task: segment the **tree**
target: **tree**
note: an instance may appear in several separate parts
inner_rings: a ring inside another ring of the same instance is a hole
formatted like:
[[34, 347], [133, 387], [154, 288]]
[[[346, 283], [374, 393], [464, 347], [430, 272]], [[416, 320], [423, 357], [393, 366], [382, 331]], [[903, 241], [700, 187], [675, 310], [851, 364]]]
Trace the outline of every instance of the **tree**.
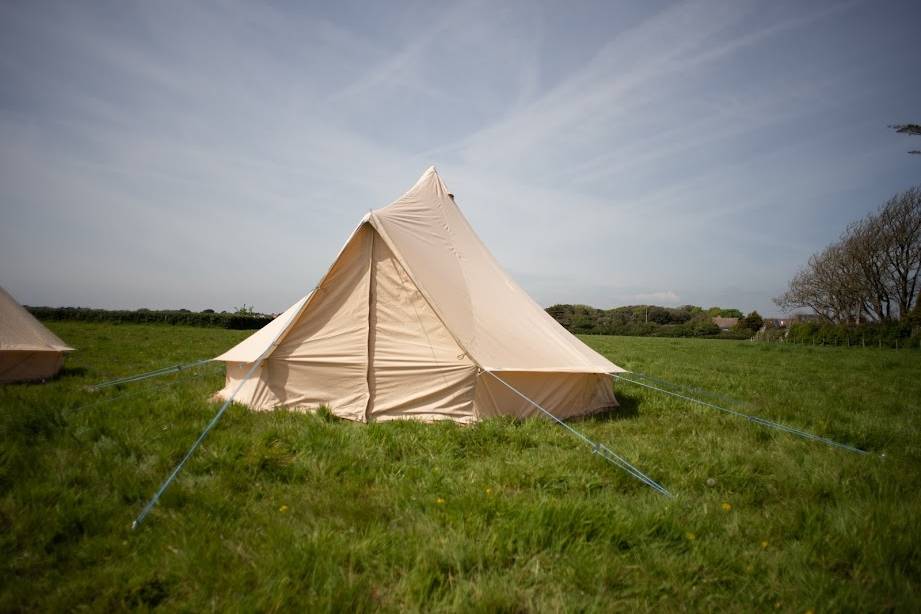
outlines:
[[824, 320], [832, 322], [848, 320], [858, 304], [862, 310], [864, 302], [855, 290], [853, 282], [855, 278], [854, 264], [841, 244], [834, 244], [827, 247], [821, 252], [810, 257], [807, 265], [796, 274], [785, 293], [774, 299], [775, 303], [786, 311], [801, 308], [810, 308]]
[[746, 327], [754, 333], [758, 331], [763, 327], [764, 323], [763, 319], [756, 310], [748, 314], [742, 321], [744, 321]]
[[672, 319], [669, 310], [663, 307], [655, 306], [648, 306], [648, 320], [657, 324], [662, 325], [671, 323]]
[[890, 320], [892, 316], [891, 299], [891, 289], [886, 279], [886, 265], [884, 251], [884, 231], [876, 216], [869, 216], [849, 226], [842, 241], [850, 259], [856, 269], [851, 288], [852, 296], [851, 300], [860, 305], [859, 311], [855, 316], [855, 321], [859, 322], [866, 317], [883, 321]]
[[719, 327], [713, 322], [710, 316], [698, 318], [693, 321], [692, 328], [696, 336], [707, 336], [718, 335], [720, 331]]
[[848, 226], [839, 240], [811, 257], [805, 267], [797, 273], [784, 294], [773, 300], [786, 311], [807, 306], [829, 322], [860, 322], [868, 320], [887, 321], [906, 317], [917, 299], [921, 285], [921, 187], [915, 187], [893, 197], [875, 212]]
[[786, 311], [800, 308], [810, 308], [824, 320], [830, 322], [860, 321], [864, 319], [886, 319], [889, 307], [888, 297], [877, 312], [873, 307], [874, 303], [867, 293], [868, 282], [864, 279], [857, 252], [845, 239], [829, 246], [821, 252], [810, 257], [806, 267], [797, 273], [786, 292], [773, 301]]
[[235, 308], [234, 315], [251, 316], [255, 315], [254, 306], [248, 306], [244, 303], [242, 307]]
[[909, 323], [913, 326], [921, 326], [921, 291], [920, 289], [918, 295], [916, 298], [914, 307], [910, 313], [908, 317]]
[[[921, 125], [915, 124], [897, 124], [888, 126], [893, 129], [898, 133], [917, 136], [921, 136]], [[921, 154], [921, 150], [910, 150], [908, 154]]]
[[749, 316], [741, 317], [733, 328], [736, 332], [748, 334], [753, 334], [759, 331], [762, 327], [764, 323], [762, 317], [755, 311], [753, 311], [747, 315]]
[[897, 195], [888, 201], [881, 209], [878, 215], [879, 233], [882, 246], [886, 280], [901, 315], [910, 313], [918, 288], [921, 275], [921, 186], [917, 186]]

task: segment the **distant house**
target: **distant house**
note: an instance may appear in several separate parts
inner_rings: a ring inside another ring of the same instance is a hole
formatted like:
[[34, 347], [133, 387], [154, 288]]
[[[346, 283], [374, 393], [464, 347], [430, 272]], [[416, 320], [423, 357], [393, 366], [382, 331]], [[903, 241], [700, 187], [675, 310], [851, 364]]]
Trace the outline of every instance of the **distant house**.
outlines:
[[717, 316], [712, 318], [712, 322], [718, 326], [722, 330], [730, 330], [735, 327], [740, 318], [722, 317]]

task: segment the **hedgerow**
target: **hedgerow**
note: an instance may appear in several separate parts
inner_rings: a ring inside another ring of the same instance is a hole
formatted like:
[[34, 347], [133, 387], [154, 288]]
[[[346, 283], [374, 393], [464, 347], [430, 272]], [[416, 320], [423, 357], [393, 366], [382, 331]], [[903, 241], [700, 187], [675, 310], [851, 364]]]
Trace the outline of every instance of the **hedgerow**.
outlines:
[[263, 314], [218, 312], [207, 311], [195, 312], [183, 309], [177, 310], [151, 310], [147, 309], [131, 310], [111, 310], [77, 307], [30, 307], [26, 309], [41, 321], [68, 321], [157, 324], [180, 325], [243, 330], [259, 329], [273, 320], [272, 316]]

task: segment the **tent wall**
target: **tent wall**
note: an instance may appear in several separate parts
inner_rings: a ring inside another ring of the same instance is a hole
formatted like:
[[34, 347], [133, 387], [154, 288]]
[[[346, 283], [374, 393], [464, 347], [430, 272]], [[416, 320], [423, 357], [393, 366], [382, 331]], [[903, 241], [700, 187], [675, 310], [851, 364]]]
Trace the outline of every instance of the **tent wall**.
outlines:
[[368, 373], [371, 398], [368, 408], [368, 419], [373, 420], [412, 419], [431, 420], [447, 419], [463, 422], [474, 421], [473, 402], [476, 379], [476, 366], [457, 344], [383, 240], [375, 235], [373, 243], [372, 289], [370, 298], [371, 334], [369, 349], [371, 368]]
[[[618, 406], [613, 390], [612, 378], [605, 374], [586, 374], [527, 372], [495, 372], [495, 375], [559, 418], [563, 419], [593, 413]], [[534, 406], [487, 373], [481, 373], [478, 378], [475, 397], [475, 411], [479, 419], [503, 415], [526, 418], [541, 414]]]
[[[524, 418], [536, 415], [539, 410], [490, 376], [481, 372], [441, 321], [387, 243], [370, 224], [365, 224], [358, 229], [302, 312], [264, 362], [237, 393], [236, 400], [260, 411], [281, 407], [313, 409], [325, 404], [338, 417], [359, 421], [382, 421], [408, 418], [429, 421], [445, 419], [465, 423], [500, 415]], [[562, 419], [617, 407], [610, 378], [607, 374], [524, 371], [500, 371], [495, 374]], [[227, 362], [226, 386], [217, 396], [226, 398], [251, 369], [253, 363]]]
[[[325, 404], [337, 416], [354, 420], [364, 420], [368, 397], [368, 351], [369, 329], [368, 311], [372, 229], [365, 224], [355, 234], [323, 281], [313, 294], [299, 318], [282, 337], [275, 349], [236, 397], [238, 401], [256, 409], [271, 409], [277, 406], [313, 409]], [[227, 384], [219, 394], [224, 399], [236, 389], [236, 384], [249, 370], [253, 363], [228, 363]]]
[[0, 384], [21, 381], [36, 381], [51, 378], [59, 372], [63, 364], [63, 353], [55, 351], [10, 351], [2, 350], [0, 354]]
[[[269, 386], [266, 374], [266, 366], [264, 362], [244, 383], [234, 398], [235, 402], [243, 403], [256, 410], [270, 410], [279, 405], [279, 401]], [[216, 398], [225, 399], [234, 392], [250, 371], [253, 365], [252, 363], [233, 362], [226, 362], [226, 373], [225, 388], [217, 393]]]

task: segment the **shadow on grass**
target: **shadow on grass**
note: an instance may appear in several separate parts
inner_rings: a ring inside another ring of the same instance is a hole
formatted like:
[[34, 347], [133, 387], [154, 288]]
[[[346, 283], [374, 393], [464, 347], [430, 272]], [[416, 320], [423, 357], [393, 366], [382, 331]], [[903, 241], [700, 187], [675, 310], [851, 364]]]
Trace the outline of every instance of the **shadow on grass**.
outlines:
[[47, 377], [6, 382], [3, 386], [32, 386], [44, 384], [61, 379], [75, 377], [83, 377], [87, 374], [87, 369], [83, 367], [63, 367], [56, 373]]
[[632, 396], [621, 391], [617, 393], [618, 407], [605, 410], [601, 412], [585, 416], [576, 417], [568, 419], [567, 422], [609, 422], [639, 418], [639, 406], [641, 402], [639, 398]]
[[[564, 421], [569, 422], [584, 422], [588, 421], [599, 422], [605, 422], [635, 419], [639, 417], [639, 406], [641, 402], [639, 398], [619, 391], [617, 397], [619, 406], [588, 415], [569, 418]], [[346, 423], [351, 421], [337, 416], [326, 406], [320, 406], [319, 408], [305, 412], [312, 415], [322, 421], [328, 423]], [[511, 426], [519, 426], [525, 423], [526, 419], [516, 419], [511, 416], [499, 416], [489, 419], [496, 420], [507, 420]], [[406, 422], [399, 420], [395, 420], [394, 423]], [[415, 422], [407, 418], [407, 422]]]
[[84, 377], [88, 370], [84, 367], [63, 367], [57, 376], [57, 377], [61, 378], [80, 377]]

